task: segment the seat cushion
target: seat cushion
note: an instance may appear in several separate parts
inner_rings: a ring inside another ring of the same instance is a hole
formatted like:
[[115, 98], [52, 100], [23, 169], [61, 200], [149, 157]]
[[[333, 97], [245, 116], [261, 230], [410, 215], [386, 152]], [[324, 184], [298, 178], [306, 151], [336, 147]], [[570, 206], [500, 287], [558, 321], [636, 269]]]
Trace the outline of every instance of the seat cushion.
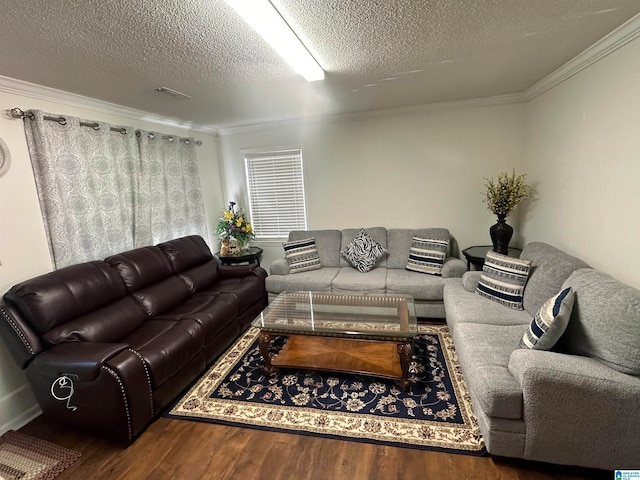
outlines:
[[271, 275], [265, 279], [267, 291], [271, 293], [281, 293], [287, 291], [312, 291], [327, 292], [331, 291], [331, 285], [333, 280], [341, 269], [334, 267], [322, 267], [321, 269], [312, 271], [302, 272], [295, 275]]
[[[237, 318], [239, 310], [239, 302], [237, 297], [233, 295], [224, 293], [220, 294], [200, 293], [194, 295], [177, 307], [157, 317], [156, 320], [161, 320], [178, 322], [184, 319], [190, 319], [201, 325], [205, 345], [211, 341], [231, 324], [237, 324]], [[239, 326], [237, 329], [239, 334]]]
[[375, 268], [367, 273], [362, 273], [350, 267], [342, 267], [332, 282], [331, 287], [331, 291], [336, 292], [342, 292], [349, 293], [358, 292], [379, 293], [383, 294], [386, 293], [386, 284], [387, 268]]
[[491, 325], [502, 325], [506, 326], [517, 325], [528, 325], [532, 318], [530, 314], [523, 310], [515, 310], [466, 290], [460, 278], [445, 279], [444, 296], [444, 301], [446, 313], [446, 320], [450, 330], [455, 331], [459, 323], [473, 323]]
[[249, 309], [255, 304], [264, 300], [265, 293], [264, 286], [264, 280], [259, 275], [248, 275], [244, 277], [236, 277], [222, 278], [209, 289], [203, 291], [202, 294], [210, 293], [216, 295], [224, 293], [233, 295], [238, 299], [239, 311], [239, 316]]
[[158, 388], [189, 363], [196, 357], [202, 355], [204, 337], [198, 324], [192, 320], [184, 320], [177, 322], [169, 321], [149, 320], [135, 332], [120, 341], [127, 343], [140, 354], [149, 368], [154, 389]]
[[443, 298], [444, 280], [440, 276], [426, 275], [402, 269], [391, 268], [387, 270], [386, 285], [387, 294], [403, 294], [412, 296], [416, 300], [424, 300], [441, 301]]
[[526, 329], [526, 325], [506, 326], [474, 324], [457, 324], [453, 334], [454, 343], [464, 377], [469, 389], [480, 404], [484, 412], [490, 416], [513, 419], [522, 419], [522, 412], [523, 394], [519, 383], [508, 370], [509, 360], [511, 355]]

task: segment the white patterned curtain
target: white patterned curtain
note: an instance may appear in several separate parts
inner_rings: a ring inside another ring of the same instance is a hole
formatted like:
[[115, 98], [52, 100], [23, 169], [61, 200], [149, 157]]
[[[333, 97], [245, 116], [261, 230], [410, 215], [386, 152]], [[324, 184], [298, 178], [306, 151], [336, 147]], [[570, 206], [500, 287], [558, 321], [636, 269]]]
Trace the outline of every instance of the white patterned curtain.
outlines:
[[[124, 126], [112, 131], [111, 125], [65, 116], [59, 121], [47, 120], [43, 117], [59, 117], [32, 110], [29, 119], [25, 119], [25, 130], [42, 212], [54, 267], [59, 268], [76, 263], [103, 258], [110, 254], [133, 248], [136, 244], [134, 228], [134, 217], [137, 182], [140, 163], [133, 129]], [[81, 121], [95, 126], [80, 126]]]
[[161, 242], [188, 235], [198, 234], [204, 238], [208, 238], [206, 219], [196, 158], [195, 148], [193, 140], [144, 131], [138, 131], [138, 144], [142, 167], [139, 189], [141, 218], [138, 224], [141, 229], [140, 235], [148, 238], [148, 244]]
[[194, 144], [193, 140], [139, 131], [137, 139], [132, 128], [116, 126], [67, 116], [62, 117], [33, 110], [25, 118], [25, 131], [52, 260], [56, 269], [77, 263], [104, 258], [111, 254], [192, 234], [208, 237]]

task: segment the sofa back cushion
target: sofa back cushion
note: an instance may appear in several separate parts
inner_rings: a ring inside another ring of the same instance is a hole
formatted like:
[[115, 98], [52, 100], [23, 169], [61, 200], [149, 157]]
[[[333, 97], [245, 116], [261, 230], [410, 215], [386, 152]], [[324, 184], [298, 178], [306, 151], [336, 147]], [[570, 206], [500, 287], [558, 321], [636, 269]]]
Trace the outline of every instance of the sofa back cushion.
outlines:
[[161, 281], [174, 274], [168, 259], [160, 248], [152, 246], [135, 249], [119, 254], [108, 257], [104, 260], [110, 264], [120, 277], [130, 293], [141, 289], [147, 286]]
[[543, 242], [533, 242], [526, 245], [520, 256], [521, 259], [531, 261], [531, 268], [523, 296], [523, 305], [525, 310], [533, 316], [547, 300], [562, 290], [562, 286], [566, 279], [577, 269], [590, 267], [585, 262]]
[[[347, 267], [352, 266], [345, 258], [340, 255], [340, 251], [346, 249], [354, 238], [363, 228], [355, 228], [353, 229], [346, 229], [342, 230], [341, 243], [338, 250], [339, 260], [339, 265], [335, 266]], [[371, 227], [369, 228], [364, 228], [372, 239], [385, 249], [387, 248], [387, 230], [383, 227]], [[375, 264], [376, 267], [387, 267], [387, 254], [384, 254]]]
[[387, 230], [387, 243], [388, 253], [386, 266], [389, 268], [398, 268], [405, 269], [408, 259], [413, 237], [428, 238], [433, 239], [450, 240], [450, 232], [445, 228], [434, 228], [406, 229], [395, 228]]
[[148, 318], [133, 298], [127, 296], [92, 311], [79, 316], [46, 332], [43, 337], [47, 344], [57, 344], [69, 341], [80, 341], [104, 343], [111, 343], [119, 340], [134, 331]]
[[214, 258], [208, 246], [202, 237], [197, 235], [193, 235], [173, 240], [156, 245], [166, 256], [172, 268], [174, 273], [180, 273], [184, 271], [208, 262], [214, 259]]
[[163, 313], [178, 305], [191, 293], [184, 281], [174, 274], [169, 260], [161, 249], [155, 246], [149, 246], [135, 249], [109, 257], [105, 261], [109, 263], [122, 279], [130, 295], [134, 297], [141, 307], [150, 318], [158, 314]]
[[21, 282], [10, 289], [5, 296], [6, 301], [11, 303], [39, 335], [43, 335], [51, 329], [122, 298], [126, 295], [125, 287], [118, 275], [109, 265], [101, 261], [92, 261], [67, 267]]
[[173, 275], [163, 280], [136, 291], [131, 294], [150, 319], [158, 315], [169, 311], [183, 302], [186, 298], [192, 294], [187, 284], [177, 276]]
[[568, 353], [591, 357], [599, 360], [618, 371], [636, 376], [640, 376], [640, 291], [617, 280], [604, 273], [591, 269], [579, 269], [568, 278], [562, 288], [571, 287], [575, 293], [575, 299], [571, 317], [566, 330], [558, 346]]
[[316, 245], [320, 261], [322, 267], [340, 267], [341, 232], [338, 230], [302, 230], [298, 231], [290, 231], [288, 241], [296, 241], [311, 238], [315, 238]]
[[167, 257], [174, 273], [184, 282], [191, 293], [194, 293], [208, 289], [217, 282], [219, 273], [217, 264], [208, 246], [202, 237], [195, 235], [173, 240], [157, 245]]

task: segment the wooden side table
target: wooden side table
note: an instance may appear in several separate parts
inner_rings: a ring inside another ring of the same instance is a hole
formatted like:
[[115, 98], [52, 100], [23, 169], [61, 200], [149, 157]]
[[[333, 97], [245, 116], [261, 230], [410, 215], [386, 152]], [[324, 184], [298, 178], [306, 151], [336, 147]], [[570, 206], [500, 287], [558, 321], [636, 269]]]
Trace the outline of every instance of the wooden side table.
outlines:
[[[494, 246], [488, 245], [483, 246], [472, 246], [462, 251], [463, 254], [467, 261], [467, 270], [470, 270], [472, 264], [479, 269], [483, 268], [486, 253], [492, 250]], [[508, 256], [518, 258], [522, 250], [514, 247], [508, 247]]]
[[249, 263], [255, 263], [260, 267], [260, 262], [263, 249], [256, 247], [249, 247], [248, 252], [244, 252], [238, 255], [228, 256], [224, 256], [220, 255], [220, 252], [215, 253], [214, 256], [218, 262], [224, 265], [229, 265]]

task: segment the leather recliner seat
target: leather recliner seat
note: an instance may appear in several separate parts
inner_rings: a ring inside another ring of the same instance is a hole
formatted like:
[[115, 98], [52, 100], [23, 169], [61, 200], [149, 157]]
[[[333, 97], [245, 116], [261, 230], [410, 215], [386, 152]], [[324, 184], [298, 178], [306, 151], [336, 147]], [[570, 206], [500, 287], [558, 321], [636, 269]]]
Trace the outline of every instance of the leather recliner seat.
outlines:
[[17, 284], [6, 293], [0, 305], [0, 331], [17, 363], [25, 372], [43, 412], [61, 421], [113, 439], [130, 442], [242, 332], [267, 304], [265, 285], [266, 271], [257, 265], [219, 266], [202, 237], [189, 236], [152, 246], [139, 248], [108, 257], [103, 261], [92, 261], [64, 268]]

